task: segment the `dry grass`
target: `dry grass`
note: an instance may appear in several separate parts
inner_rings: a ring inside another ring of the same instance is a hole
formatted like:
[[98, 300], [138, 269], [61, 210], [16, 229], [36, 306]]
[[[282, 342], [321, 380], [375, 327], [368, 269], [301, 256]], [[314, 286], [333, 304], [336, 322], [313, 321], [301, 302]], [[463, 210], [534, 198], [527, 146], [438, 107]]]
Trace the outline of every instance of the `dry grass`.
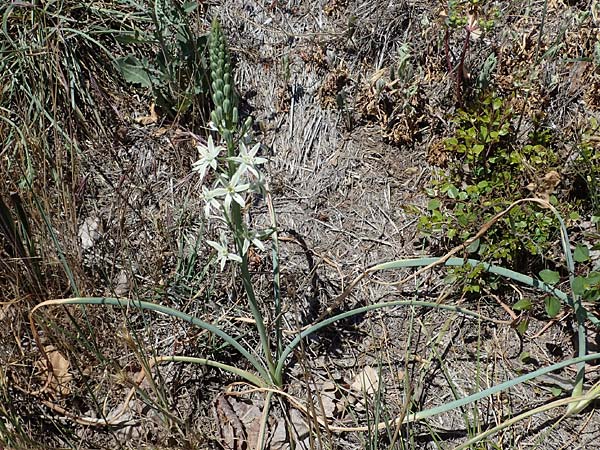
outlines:
[[[129, 2], [90, 2], [87, 9], [62, 0], [63, 10], [19, 4], [0, 7], [7, 20], [1, 48], [0, 134], [4, 144], [0, 198], [5, 204], [0, 231], [0, 443], [7, 448], [213, 448], [224, 442], [221, 394], [237, 379], [214, 369], [177, 363], [149, 367], [152, 357], [175, 354], [210, 358], [244, 366], [237, 355], [217, 339], [186, 324], [152, 313], [106, 307], [48, 307], [36, 315], [38, 340], [29, 326], [28, 311], [43, 300], [81, 295], [132, 297], [176, 308], [237, 334], [248, 347], [260, 347], [248, 319], [241, 283], [218, 270], [204, 241], [214, 232], [203, 221], [199, 181], [189, 170], [197, 155], [189, 132], [204, 134], [199, 124], [207, 101], [199, 95], [197, 108], [174, 119], [159, 111], [158, 121], [144, 124], [134, 119], [149, 115], [153, 92], [126, 84], [110, 60], [128, 54], [151, 55], [157, 44], [129, 44], [97, 30], [150, 31], [153, 26], [142, 5]], [[598, 116], [600, 78], [597, 27], [600, 13], [593, 2], [484, 2], [500, 12], [491, 31], [469, 47], [461, 87], [447, 69], [446, 51], [457, 62], [465, 40], [461, 27], [446, 37], [441, 15], [445, 2], [321, 1], [306, 2], [233, 0], [199, 7], [190, 17], [195, 33], [205, 33], [212, 17], [219, 17], [230, 42], [244, 113], [255, 117], [255, 135], [269, 150], [268, 174], [281, 230], [282, 289], [286, 328], [292, 330], [314, 321], [357, 274], [373, 263], [429, 253], [415, 226], [419, 216], [427, 211], [424, 193], [432, 165], [443, 162], [435, 147], [452, 130], [449, 118], [461, 102], [468, 101], [486, 59], [493, 52], [499, 61], [489, 81], [519, 113], [522, 137], [540, 120], [562, 133], [555, 150], [563, 156], [561, 199], [575, 198], [579, 174], [570, 164], [589, 118]], [[299, 448], [450, 448], [513, 415], [552, 400], [557, 386], [535, 381], [463, 409], [396, 429], [375, 431], [374, 423], [431, 407], [485, 388], [518, 374], [574, 356], [572, 316], [566, 315], [548, 326], [539, 306], [523, 339], [509, 326], [465, 319], [451, 313], [407, 307], [365, 314], [319, 332], [296, 353], [286, 377], [286, 390], [317, 412], [329, 408], [329, 426], [369, 426], [369, 431], [338, 433], [321, 424], [292, 418], [297, 411], [283, 400], [273, 409], [270, 430], [275, 433], [280, 416], [313, 432], [297, 437]], [[479, 448], [599, 448], [600, 421], [592, 407], [580, 415], [559, 421], [562, 409], [539, 414], [492, 437]], [[446, 285], [439, 270], [399, 290], [385, 283], [398, 279], [387, 274], [375, 283], [361, 283], [340, 309], [419, 294], [427, 300], [459, 304], [501, 320], [512, 319], [491, 293], [464, 298], [460, 286]], [[364, 367], [380, 367], [380, 389], [360, 407], [350, 386]], [[258, 294], [271, 299], [270, 264], [264, 255], [253, 267]], [[502, 292], [501, 302], [510, 305], [528, 292], [515, 285]], [[249, 218], [259, 224], [268, 223], [267, 206], [259, 202]], [[53, 375], [48, 377], [46, 356], [52, 357]], [[565, 370], [559, 376], [571, 381], [575, 375]], [[131, 402], [124, 402], [132, 387], [136, 388]], [[153, 374], [137, 385], [144, 370]], [[395, 82], [389, 76], [391, 68], [400, 74]], [[252, 405], [263, 408], [256, 395]]]

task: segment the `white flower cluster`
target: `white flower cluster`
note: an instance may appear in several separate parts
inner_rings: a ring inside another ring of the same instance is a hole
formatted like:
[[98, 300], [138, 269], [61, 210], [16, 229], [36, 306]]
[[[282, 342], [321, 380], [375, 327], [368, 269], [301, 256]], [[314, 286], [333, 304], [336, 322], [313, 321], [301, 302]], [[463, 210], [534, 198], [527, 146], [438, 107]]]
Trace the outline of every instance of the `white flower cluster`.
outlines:
[[[214, 144], [212, 137], [208, 137], [207, 145], [199, 144], [197, 147], [201, 158], [192, 165], [192, 170], [199, 173], [202, 180], [211, 171], [216, 174], [216, 179], [212, 189], [202, 187], [206, 216], [217, 218], [226, 222], [234, 233], [243, 238], [242, 256], [246, 254], [251, 243], [261, 250], [265, 249], [258, 233], [248, 231], [243, 224], [235, 223], [231, 213], [232, 201], [238, 204], [241, 209], [246, 206], [245, 195], [253, 193], [264, 194], [264, 179], [257, 167], [265, 163], [267, 159], [257, 156], [260, 146], [259, 142], [249, 150], [243, 140], [239, 141], [238, 156], [221, 157], [221, 153], [225, 151], [225, 147]], [[222, 271], [227, 261], [243, 262], [241, 256], [229, 251], [226, 232], [222, 232], [220, 242], [208, 241], [206, 242], [217, 251], [217, 256]], [[235, 168], [233, 175], [229, 175], [231, 166]]]

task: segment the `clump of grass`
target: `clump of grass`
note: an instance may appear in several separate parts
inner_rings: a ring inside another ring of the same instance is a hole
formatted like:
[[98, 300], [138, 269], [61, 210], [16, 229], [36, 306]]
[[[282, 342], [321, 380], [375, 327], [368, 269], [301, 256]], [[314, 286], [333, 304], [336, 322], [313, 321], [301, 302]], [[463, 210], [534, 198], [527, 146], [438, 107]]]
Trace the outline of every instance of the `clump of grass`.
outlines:
[[[204, 56], [206, 36], [196, 32], [192, 25], [193, 14], [201, 12], [197, 3], [190, 2], [183, 7], [171, 0], [133, 2], [121, 0], [107, 4], [95, 2], [84, 5], [74, 0], [59, 0], [51, 3], [3, 2], [0, 6], [2, 28], [0, 35], [0, 87], [0, 135], [3, 139], [7, 163], [3, 168], [3, 177], [8, 181], [0, 194], [5, 198], [16, 191], [29, 222], [29, 240], [44, 244], [37, 252], [44, 268], [58, 258], [69, 282], [54, 284], [63, 277], [46, 277], [45, 287], [50, 296], [69, 288], [74, 294], [85, 285], [85, 276], [79, 273], [80, 252], [76, 245], [78, 228], [78, 191], [85, 185], [84, 167], [95, 167], [96, 161], [84, 161], [87, 145], [107, 140], [123, 125], [127, 126], [129, 105], [118, 95], [134, 75], [151, 81], [152, 95], [169, 117], [173, 118], [187, 112], [189, 119], [204, 119], [209, 100], [207, 96], [207, 72]], [[141, 54], [155, 55], [153, 66], [147, 65], [135, 73], [127, 63]], [[50, 215], [61, 210], [61, 221], [55, 221]], [[9, 208], [15, 216], [17, 210]]]
[[[15, 320], [1, 333], [4, 344], [1, 360], [7, 369], [1, 385], [5, 408], [0, 411], [0, 422], [6, 425], [0, 432], [0, 442], [16, 448], [33, 448], [35, 439], [39, 445], [63, 445], [73, 439], [72, 429], [48, 415], [42, 401], [45, 397], [6, 388], [6, 382], [33, 392], [39, 370], [40, 355], [32, 353], [27, 346], [34, 337], [26, 333], [22, 328], [27, 309], [43, 300], [97, 290], [96, 281], [84, 271], [78, 231], [85, 183], [99, 163], [85, 158], [90, 153], [106, 155], [90, 149], [110, 140], [117, 128], [128, 125], [133, 95], [125, 99], [124, 89], [130, 88], [120, 69], [119, 58], [127, 55], [156, 54], [161, 51], [156, 35], [173, 36], [181, 30], [170, 23], [159, 8], [175, 9], [179, 2], [167, 0], [162, 2], [119, 0], [111, 2], [82, 2], [71, 0], [59, 0], [48, 2], [0, 2], [0, 134], [3, 144], [2, 187], [0, 191], [0, 285], [3, 293], [2, 300], [11, 303], [2, 305]], [[80, 315], [68, 313], [64, 321], [48, 319], [41, 353], [55, 333], [59, 337], [52, 344], [74, 364], [78, 357], [116, 368], [99, 352], [103, 321], [81, 308]], [[184, 68], [170, 62], [170, 76], [182, 82], [171, 89], [174, 98], [190, 85], [183, 77]], [[102, 411], [93, 392], [87, 391], [77, 398], [89, 398], [94, 411], [101, 416]], [[187, 110], [205, 108], [209, 102], [205, 96], [197, 95]], [[81, 355], [69, 359], [73, 343], [85, 349]], [[20, 400], [31, 405], [31, 409], [17, 408]], [[192, 56], [199, 58], [205, 48], [200, 46]], [[42, 434], [43, 427], [53, 427], [54, 433]], [[186, 21], [194, 11], [181, 11]], [[83, 368], [71, 368], [84, 378]], [[184, 60], [187, 65], [196, 64], [198, 60]], [[164, 55], [174, 60], [181, 55]]]
[[172, 0], [156, 0], [147, 4], [151, 26], [142, 30], [137, 30], [133, 43], [142, 44], [141, 48], [151, 48], [150, 52], [137, 50], [117, 59], [117, 64], [124, 78], [129, 82], [151, 90], [154, 99], [159, 108], [167, 117], [198, 126], [206, 122], [209, 93], [209, 69], [206, 58], [208, 34], [198, 32], [194, 25], [202, 13], [201, 4], [194, 2], [187, 2], [182, 5]]
[[[53, 243], [52, 234], [64, 237], [59, 248], [41, 248], [39, 257], [62, 258], [64, 264], [77, 265], [77, 250], [71, 247], [77, 235], [74, 198], [80, 175], [82, 150], [81, 143], [88, 137], [95, 137], [108, 134], [107, 124], [116, 120], [114, 115], [105, 115], [111, 101], [108, 86], [118, 86], [120, 77], [114, 64], [114, 54], [121, 49], [117, 38], [134, 34], [136, 30], [123, 19], [130, 14], [135, 18], [140, 12], [126, 2], [115, 9], [105, 9], [101, 4], [85, 5], [71, 0], [61, 0], [43, 4], [20, 2], [4, 2], [0, 7], [3, 26], [0, 35], [0, 84], [3, 88], [0, 100], [0, 134], [5, 145], [8, 164], [3, 167], [3, 177], [12, 182], [3, 188], [18, 193], [30, 222], [31, 240], [43, 243]], [[47, 281], [45, 285], [48, 292], [64, 291], [67, 285], [54, 286]], [[49, 219], [51, 212], [62, 211], [64, 216], [59, 223]], [[71, 281], [71, 288], [76, 292], [78, 282]]]

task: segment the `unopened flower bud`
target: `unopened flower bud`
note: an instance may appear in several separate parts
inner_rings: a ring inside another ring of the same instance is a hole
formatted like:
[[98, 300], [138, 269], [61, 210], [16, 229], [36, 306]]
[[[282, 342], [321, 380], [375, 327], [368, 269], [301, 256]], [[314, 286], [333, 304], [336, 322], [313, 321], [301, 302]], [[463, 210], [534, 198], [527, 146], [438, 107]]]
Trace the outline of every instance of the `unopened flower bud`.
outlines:
[[213, 100], [216, 106], [217, 105], [222, 105], [225, 99], [222, 91], [218, 90], [213, 94]]

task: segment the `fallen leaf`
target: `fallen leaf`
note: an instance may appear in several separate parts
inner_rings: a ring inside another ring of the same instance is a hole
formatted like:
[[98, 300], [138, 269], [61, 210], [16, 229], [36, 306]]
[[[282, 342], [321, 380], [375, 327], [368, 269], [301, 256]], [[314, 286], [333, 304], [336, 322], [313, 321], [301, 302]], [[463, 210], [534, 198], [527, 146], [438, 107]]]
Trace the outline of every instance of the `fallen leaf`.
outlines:
[[[290, 412], [290, 416], [292, 427], [292, 438], [296, 445], [303, 443], [307, 446], [309, 439], [309, 435], [310, 431], [305, 418], [303, 414], [299, 411], [293, 408]], [[309, 447], [302, 446], [299, 448], [307, 448]]]
[[[70, 384], [73, 378], [73, 377], [69, 370], [70, 368], [70, 362], [53, 346], [48, 344], [44, 349], [52, 367], [51, 380], [46, 389], [63, 396], [69, 395], [71, 391]], [[41, 370], [41, 377], [45, 380], [48, 375], [49, 368], [46, 360], [44, 359], [37, 363], [38, 368]]]
[[99, 230], [100, 226], [99, 222], [97, 218], [87, 217], [79, 228], [78, 232], [78, 236], [80, 239], [82, 248], [85, 250], [92, 248], [97, 240], [100, 239], [101, 235]]
[[113, 287], [114, 293], [117, 297], [125, 297], [128, 293], [130, 289], [130, 285], [127, 274], [126, 270], [121, 270], [117, 276], [114, 288]]
[[135, 119], [136, 122], [142, 125], [148, 125], [156, 123], [158, 120], [158, 116], [155, 109], [155, 105], [153, 102], [150, 106], [150, 115], [148, 116], [139, 117]]
[[373, 395], [379, 388], [379, 378], [378, 374], [376, 370], [370, 366], [365, 366], [361, 372], [355, 376], [353, 383], [350, 386], [353, 391], [364, 393], [368, 395]]
[[155, 138], [164, 136], [165, 135], [171, 131], [171, 129], [170, 127], [166, 127], [162, 126], [164, 127], [160, 127], [154, 130], [151, 134]]
[[536, 197], [546, 201], [549, 201], [550, 196], [555, 190], [561, 180], [560, 174], [553, 170], [548, 172], [545, 176], [539, 179], [534, 183], [530, 183], [527, 187], [527, 189], [533, 192]]
[[331, 381], [327, 381], [323, 383], [321, 390], [321, 402], [323, 407], [324, 413], [327, 418], [332, 418], [334, 417], [338, 401], [336, 395], [337, 391], [337, 387], [335, 383]]
[[262, 412], [260, 408], [252, 403], [248, 403], [226, 395], [221, 393], [215, 401], [213, 409], [216, 423], [220, 436], [220, 445], [227, 450], [233, 450], [256, 449], [257, 445], [261, 426]]
[[279, 419], [271, 437], [270, 445], [269, 446], [270, 450], [289, 450], [290, 448], [286, 425], [284, 419]]
[[5, 304], [0, 307], [0, 321], [2, 321], [6, 318], [8, 314], [7, 313], [9, 309], [10, 305], [11, 304]]
[[[301, 412], [293, 408], [289, 413], [290, 419], [290, 427], [286, 426], [286, 422], [283, 418], [279, 418], [276, 425], [267, 448], [270, 450], [289, 450], [292, 448], [299, 450], [306, 450], [311, 449], [309, 435], [310, 431], [305, 418]], [[289, 444], [294, 443], [293, 447]], [[291, 436], [288, 432], [289, 429]]]

